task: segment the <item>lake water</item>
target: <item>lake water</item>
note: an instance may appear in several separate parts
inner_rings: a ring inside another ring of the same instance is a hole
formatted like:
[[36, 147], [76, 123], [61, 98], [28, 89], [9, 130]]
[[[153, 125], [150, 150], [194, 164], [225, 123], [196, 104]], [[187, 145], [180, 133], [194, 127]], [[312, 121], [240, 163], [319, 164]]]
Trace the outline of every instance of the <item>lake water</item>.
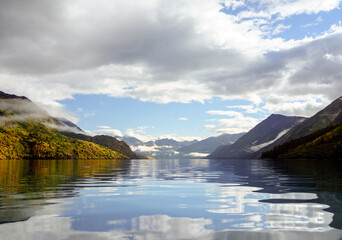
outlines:
[[342, 163], [337, 161], [292, 161], [240, 160], [207, 160], [203, 159], [189, 160], [172, 160], [0, 160], [0, 240], [25, 239], [31, 240], [50, 239], [94, 239], [98, 240], [129, 239], [297, 239], [306, 240], [325, 239], [342, 240]]

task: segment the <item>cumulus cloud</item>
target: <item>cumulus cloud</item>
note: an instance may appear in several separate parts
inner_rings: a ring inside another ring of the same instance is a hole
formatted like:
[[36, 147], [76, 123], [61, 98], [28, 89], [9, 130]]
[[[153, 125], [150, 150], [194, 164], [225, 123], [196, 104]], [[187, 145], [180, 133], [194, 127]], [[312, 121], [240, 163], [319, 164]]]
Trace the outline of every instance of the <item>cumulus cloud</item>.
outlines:
[[98, 128], [103, 129], [111, 129], [111, 127], [109, 126], [97, 126]]
[[208, 130], [212, 130], [216, 128], [216, 125], [212, 124], [206, 124], [208, 125], [204, 125], [204, 128]]
[[178, 120], [183, 121], [187, 121], [188, 119], [189, 118], [181, 117], [179, 118], [178, 119]]
[[[226, 99], [247, 99], [258, 105], [273, 93], [310, 102], [318, 98], [322, 99], [322, 105], [340, 96], [342, 89], [341, 47], [342, 31], [340, 24], [334, 25], [327, 32], [315, 37], [287, 41], [281, 38], [265, 37], [266, 34], [277, 33], [289, 27], [281, 24], [269, 29], [274, 17], [281, 19], [302, 13], [311, 14], [335, 9], [341, 4], [340, 0], [323, 1], [317, 0], [305, 0], [293, 1], [277, 0], [241, 1], [233, 0], [227, 1], [205, 0], [183, 1], [138, 0], [133, 2], [105, 0], [100, 2], [78, 0], [74, 1], [65, 0], [49, 2], [38, 0], [24, 2], [17, 0], [5, 0], [0, 2], [0, 15], [2, 19], [0, 26], [0, 85], [4, 91], [27, 96], [55, 115], [63, 115], [76, 122], [77, 118], [66, 111], [57, 101], [71, 98], [76, 94], [104, 94], [114, 97], [129, 97], [161, 103], [176, 102], [188, 103], [194, 101], [205, 102], [215, 97]], [[299, 112], [297, 105], [286, 105], [284, 101], [284, 112]], [[221, 11], [223, 7], [231, 9], [242, 10], [236, 15], [230, 15]], [[303, 114], [308, 116], [318, 105], [312, 103]], [[266, 102], [266, 109], [270, 111], [274, 108]]]
[[91, 135], [107, 135], [115, 137], [122, 137], [123, 135], [121, 131], [117, 129], [113, 129], [109, 128], [110, 129], [101, 129], [96, 131]]
[[138, 129], [129, 128], [129, 130], [128, 128], [124, 134], [124, 136], [137, 138], [138, 139], [144, 142], [148, 142], [149, 141], [154, 140], [154, 137], [146, 133], [144, 132], [146, 131], [138, 131], [142, 129], [140, 129], [136, 130]]
[[226, 106], [226, 108], [233, 109], [239, 109], [247, 113], [253, 113], [264, 112], [266, 111], [261, 108], [262, 107], [257, 107], [254, 105], [232, 105], [230, 106]]
[[221, 134], [228, 133], [233, 134], [237, 133], [246, 132], [258, 124], [261, 120], [253, 117], [247, 117], [241, 112], [233, 111], [211, 110], [212, 111], [207, 111], [207, 114], [214, 115], [223, 116], [227, 116], [228, 118], [217, 119], [213, 120], [219, 123], [216, 125], [205, 125], [204, 127], [209, 130], [213, 132]]
[[330, 102], [323, 98], [318, 98], [314, 96], [289, 98], [288, 96], [271, 95], [266, 98], [266, 104], [262, 107], [265, 111], [275, 113], [281, 114], [289, 116], [301, 116], [310, 117], [316, 113], [320, 110], [325, 106], [329, 104]]
[[[267, 0], [260, 0], [256, 1], [252, 0], [244, 0], [244, 6], [248, 6], [248, 9], [242, 12], [241, 15], [246, 16], [248, 12], [250, 15], [253, 13], [258, 16], [271, 18], [270, 17], [275, 15], [279, 18], [283, 18], [288, 17], [293, 15], [306, 14], [316, 14], [320, 12], [326, 12], [330, 11], [339, 7], [341, 0], [331, 0], [323, 2], [319, 0], [299, 0], [295, 1], [283, 0], [275, 0], [271, 1]], [[235, 5], [229, 1], [224, 1], [224, 3], [228, 3], [225, 7], [234, 7]], [[259, 10], [262, 9], [262, 11]]]

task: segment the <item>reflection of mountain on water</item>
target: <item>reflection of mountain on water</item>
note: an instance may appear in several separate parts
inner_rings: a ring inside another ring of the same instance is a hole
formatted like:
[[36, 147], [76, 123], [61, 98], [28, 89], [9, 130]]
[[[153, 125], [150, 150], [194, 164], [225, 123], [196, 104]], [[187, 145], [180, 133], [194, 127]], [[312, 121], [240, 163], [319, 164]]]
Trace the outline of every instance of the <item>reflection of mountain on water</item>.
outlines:
[[294, 191], [294, 188], [297, 187], [297, 191], [311, 191], [317, 193], [317, 198], [314, 202], [326, 204], [330, 207], [325, 210], [334, 214], [332, 222], [330, 226], [338, 229], [342, 229], [342, 174], [341, 176], [342, 168], [342, 161], [327, 160], [321, 161], [311, 161], [305, 160], [301, 161], [295, 160], [281, 160], [276, 162], [270, 161], [269, 163], [272, 167], [286, 171], [286, 173], [292, 176], [301, 176], [305, 179], [304, 184], [297, 184], [298, 186], [295, 186], [297, 182], [288, 183], [292, 187], [291, 191]]
[[[194, 159], [180, 160], [140, 160], [122, 161], [118, 160], [72, 161], [68, 160], [1, 162], [0, 169], [0, 184], [8, 188], [1, 188], [0, 209], [0, 217], [3, 222], [27, 221], [0, 225], [0, 232], [10, 239], [19, 239], [24, 236], [28, 239], [46, 238], [65, 239], [87, 238], [102, 239], [287, 239], [337, 239], [342, 236], [341, 230], [341, 178], [338, 174], [342, 167], [336, 162], [327, 163], [323, 166], [307, 162], [275, 162], [263, 160], [214, 160]], [[20, 233], [13, 229], [32, 229], [43, 224], [47, 229], [40, 230], [40, 235]]]
[[0, 223], [23, 221], [29, 219], [37, 210], [41, 209], [43, 205], [47, 204], [48, 199], [71, 197], [77, 196], [78, 192], [76, 191], [77, 185], [91, 178], [101, 181], [107, 179], [114, 179], [124, 174], [129, 165], [129, 161], [125, 160], [0, 160]]
[[[136, 161], [131, 163], [130, 176], [139, 176], [139, 178], [153, 178], [163, 180], [182, 180], [203, 181], [211, 183], [220, 183], [223, 190], [225, 184], [230, 183], [238, 184], [240, 189], [233, 193], [231, 191], [234, 187], [227, 185], [228, 195], [237, 195], [242, 193], [241, 186], [250, 187], [254, 188], [239, 197], [240, 201], [252, 192], [256, 192], [268, 194], [265, 199], [260, 200], [260, 202], [266, 202], [274, 204], [284, 212], [292, 210], [299, 213], [305, 210], [300, 207], [306, 204], [308, 211], [316, 211], [310, 204], [318, 204], [323, 209], [334, 214], [333, 220], [330, 224], [331, 227], [342, 229], [342, 174], [342, 162], [334, 161], [309, 161], [287, 160], [280, 161], [256, 160], [214, 160], [197, 159], [185, 160], [174, 160], [154, 161], [148, 164], [143, 161]], [[220, 211], [224, 211], [228, 212], [228, 210], [221, 209]]]

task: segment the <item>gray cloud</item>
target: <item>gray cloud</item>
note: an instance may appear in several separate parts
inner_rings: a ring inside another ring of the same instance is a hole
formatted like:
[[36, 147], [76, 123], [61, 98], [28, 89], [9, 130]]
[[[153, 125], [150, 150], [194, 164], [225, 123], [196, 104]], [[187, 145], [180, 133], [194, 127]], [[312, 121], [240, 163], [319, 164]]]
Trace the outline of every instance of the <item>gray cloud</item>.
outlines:
[[[240, 55], [234, 50], [216, 50], [209, 47], [203, 40], [204, 36], [195, 32], [195, 24], [190, 17], [183, 17], [173, 14], [168, 14], [167, 4], [160, 4], [153, 13], [137, 5], [134, 9], [130, 4], [115, 3], [92, 9], [92, 13], [87, 13], [83, 16], [68, 14], [73, 9], [65, 1], [49, 2], [38, 0], [27, 2], [7, 0], [1, 2], [0, 16], [3, 20], [0, 26], [1, 36], [0, 42], [1, 46], [0, 62], [3, 69], [13, 73], [38, 75], [93, 68], [111, 64], [144, 66], [151, 70], [159, 80], [168, 80], [176, 75], [181, 76], [190, 70], [226, 64], [233, 64]], [[86, 1], [83, 5], [87, 5]]]
[[[139, 1], [132, 3], [125, 1], [104, 1], [100, 4], [93, 1], [50, 1], [36, 0], [32, 1], [4, 0], [0, 2], [0, 84], [2, 89], [28, 97], [47, 106], [53, 106], [56, 100], [71, 98], [75, 93], [92, 94], [105, 94], [116, 97], [128, 96], [146, 101], [165, 102], [176, 101], [183, 102], [204, 101], [214, 97], [255, 99], [267, 101], [272, 93], [289, 97], [322, 98], [323, 104], [339, 96], [342, 91], [342, 73], [341, 62], [332, 60], [342, 55], [341, 41], [342, 37], [340, 28], [317, 39], [308, 39], [292, 43], [277, 39], [263, 39], [263, 33], [252, 27], [237, 23], [229, 16], [219, 12], [220, 6], [217, 2], [200, 0], [193, 3], [178, 1], [169, 2], [161, 1]], [[310, 107], [306, 107], [302, 112], [312, 111]]]

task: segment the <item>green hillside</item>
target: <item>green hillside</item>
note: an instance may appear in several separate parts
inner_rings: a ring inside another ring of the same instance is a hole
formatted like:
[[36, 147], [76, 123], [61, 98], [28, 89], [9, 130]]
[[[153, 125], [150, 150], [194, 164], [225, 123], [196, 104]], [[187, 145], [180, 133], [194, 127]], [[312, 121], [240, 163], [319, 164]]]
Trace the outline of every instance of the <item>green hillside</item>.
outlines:
[[315, 132], [309, 135], [287, 142], [281, 145], [275, 147], [271, 150], [263, 153], [262, 154], [261, 158], [286, 159], [342, 159], [342, 124], [339, 123]]
[[134, 153], [130, 148], [124, 141], [120, 141], [113, 137], [104, 135], [97, 135], [93, 137], [84, 134], [68, 132], [62, 132], [63, 135], [76, 139], [77, 139], [90, 142], [104, 146], [112, 150], [123, 154], [128, 157], [132, 159], [143, 159], [148, 157], [144, 156]]
[[127, 159], [128, 157], [102, 146], [93, 143], [70, 138], [65, 136], [54, 130], [47, 127], [37, 120], [29, 120], [27, 121], [5, 121], [0, 124], [0, 159]]

